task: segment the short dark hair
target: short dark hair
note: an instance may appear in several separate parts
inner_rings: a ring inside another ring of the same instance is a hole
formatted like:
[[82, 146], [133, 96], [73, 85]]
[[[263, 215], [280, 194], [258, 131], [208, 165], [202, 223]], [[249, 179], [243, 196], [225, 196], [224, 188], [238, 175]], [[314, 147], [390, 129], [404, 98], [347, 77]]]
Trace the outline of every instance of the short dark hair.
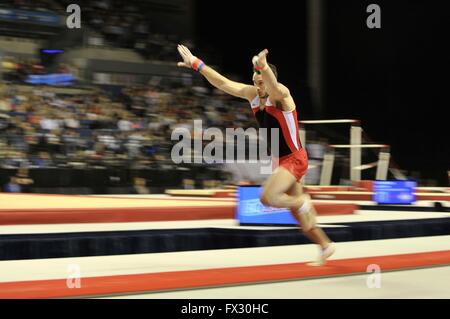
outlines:
[[[268, 63], [269, 66], [272, 71], [277, 79], [278, 79], [278, 74], [276, 66], [270, 63]], [[261, 72], [257, 70], [254, 68], [253, 67], [253, 71], [257, 73], [257, 74], [261, 74]]]

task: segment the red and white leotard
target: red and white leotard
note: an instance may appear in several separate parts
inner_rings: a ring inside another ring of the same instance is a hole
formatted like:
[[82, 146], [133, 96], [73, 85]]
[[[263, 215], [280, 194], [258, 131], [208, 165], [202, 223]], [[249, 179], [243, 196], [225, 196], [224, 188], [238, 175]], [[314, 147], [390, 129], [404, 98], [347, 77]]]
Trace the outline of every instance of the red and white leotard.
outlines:
[[272, 149], [271, 140], [271, 128], [279, 129], [278, 135], [279, 165], [287, 169], [299, 180], [306, 172], [308, 165], [307, 155], [300, 140], [297, 114], [296, 110], [290, 111], [283, 111], [279, 109], [267, 98], [266, 102], [264, 106], [261, 105], [261, 98], [257, 95], [251, 102], [252, 109], [260, 128], [267, 128], [267, 140], [269, 149]]

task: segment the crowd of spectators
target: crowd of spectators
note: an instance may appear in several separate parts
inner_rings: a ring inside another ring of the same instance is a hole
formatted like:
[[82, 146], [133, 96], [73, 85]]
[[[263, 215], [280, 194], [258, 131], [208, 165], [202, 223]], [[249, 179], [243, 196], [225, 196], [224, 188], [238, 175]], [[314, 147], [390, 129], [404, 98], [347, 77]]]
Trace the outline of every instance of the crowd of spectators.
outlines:
[[63, 16], [67, 15], [66, 9], [68, 5], [75, 3], [79, 5], [82, 9], [81, 21], [92, 30], [98, 32], [102, 35], [104, 43], [112, 46], [121, 48], [132, 49], [141, 54], [145, 59], [161, 61], [173, 61], [178, 59], [178, 54], [175, 48], [178, 43], [183, 43], [191, 48], [196, 49], [197, 54], [201, 54], [206, 59], [211, 62], [218, 63], [214, 60], [218, 57], [212, 52], [195, 47], [195, 42], [189, 38], [181, 38], [178, 34], [170, 33], [166, 30], [161, 29], [160, 25], [152, 21], [147, 13], [151, 8], [145, 7], [145, 2], [124, 0], [79, 0], [75, 1], [71, 0], [5, 0], [0, 6], [17, 9], [40, 11], [50, 11]]
[[[162, 31], [159, 26], [151, 21], [146, 13], [151, 9], [146, 8], [144, 3], [138, 1], [116, 0], [98, 0], [92, 1], [80, 0], [75, 2], [83, 9], [82, 20], [92, 29], [102, 34], [106, 43], [117, 47], [131, 49], [135, 50], [147, 59], [162, 61], [173, 61], [177, 59], [176, 44], [181, 42], [188, 43], [192, 46], [193, 42], [186, 39], [180, 39], [176, 34], [168, 34], [167, 31]], [[59, 0], [58, 3], [64, 8], [75, 1], [69, 0]]]
[[[195, 85], [189, 77], [174, 79], [178, 84], [156, 80], [144, 86], [124, 87], [118, 95], [116, 91], [98, 87], [92, 87], [81, 94], [56, 93], [51, 87], [43, 86], [23, 87], [30, 75], [43, 75], [59, 73], [77, 74], [67, 65], [52, 66], [51, 70], [37, 59], [27, 61], [15, 55], [14, 57], [2, 57], [0, 88], [0, 169], [67, 168], [117, 168], [144, 169], [148, 168], [173, 169], [175, 165], [170, 157], [173, 144], [177, 142], [171, 140], [172, 131], [178, 127], [193, 129], [193, 120], [203, 120], [203, 125], [223, 128], [253, 126], [253, 118], [247, 104], [243, 107], [240, 102], [213, 89], [208, 85]], [[115, 47], [134, 49], [147, 59], [173, 62], [179, 59], [175, 44], [182, 42], [195, 50], [195, 45], [192, 41], [162, 32], [148, 17], [138, 1], [110, 0], [82, 1], [50, 0], [5, 0], [0, 6], [16, 9], [40, 11], [51, 11], [67, 16], [65, 9], [69, 4], [76, 3], [81, 6], [83, 23], [103, 36], [105, 42]], [[12, 176], [7, 187], [13, 191], [25, 187], [19, 182], [25, 179]], [[138, 179], [135, 183], [138, 192], [145, 192], [142, 181]], [[185, 188], [194, 187], [191, 180], [183, 180]], [[241, 106], [247, 111], [242, 112]]]
[[16, 9], [36, 11], [61, 11], [61, 7], [58, 4], [51, 0], [1, 0], [0, 6], [12, 8]]
[[10, 84], [3, 84], [0, 91], [0, 168], [39, 167], [97, 167], [120, 166], [130, 168], [143, 168], [156, 167], [169, 168], [174, 165], [170, 157], [172, 147], [177, 141], [171, 141], [172, 131], [179, 126], [193, 130], [193, 121], [201, 118], [204, 126], [224, 128], [229, 127], [249, 127], [254, 125], [250, 110], [238, 101], [207, 86], [175, 86], [166, 87], [161, 84], [123, 88], [119, 94], [113, 94], [109, 91], [97, 87], [84, 94], [71, 95], [67, 94], [57, 94], [44, 87], [29, 87], [28, 91], [20, 90]]

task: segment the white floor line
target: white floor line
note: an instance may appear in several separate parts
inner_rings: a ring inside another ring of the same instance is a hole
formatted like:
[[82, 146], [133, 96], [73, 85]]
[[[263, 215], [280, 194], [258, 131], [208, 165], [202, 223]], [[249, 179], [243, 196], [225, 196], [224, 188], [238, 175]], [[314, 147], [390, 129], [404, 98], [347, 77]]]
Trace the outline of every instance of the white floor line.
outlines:
[[[0, 282], [52, 279], [67, 278], [72, 265], [79, 267], [82, 277], [105, 276], [176, 271], [261, 265], [305, 262], [316, 258], [318, 253], [317, 247], [311, 244], [307, 245], [277, 246], [271, 247], [194, 251], [165, 253], [87, 257], [7, 261], [0, 261]], [[436, 251], [450, 250], [450, 236], [437, 236], [433, 237], [424, 237], [369, 241], [347, 242], [337, 243], [337, 253], [330, 259], [341, 259]]]
[[[271, 229], [293, 228], [291, 227], [244, 226], [239, 226], [235, 220], [231, 219], [223, 219], [219, 220], [172, 221], [150, 222], [110, 223], [103, 223], [59, 224], [25, 225], [6, 225], [0, 226], [0, 235], [15, 234], [33, 234], [78, 232], [125, 231], [159, 229], [188, 229], [209, 227], [235, 229], [258, 229], [262, 230]], [[343, 223], [377, 221], [384, 221], [439, 218], [450, 218], [450, 213], [390, 211], [366, 211], [362, 210], [350, 215], [322, 216], [318, 216], [318, 221], [321, 225], [330, 224], [328, 227], [340, 227], [339, 224]]]
[[0, 234], [21, 234], [44, 233], [80, 232], [120, 231], [135, 230], [169, 229], [189, 229], [209, 227], [220, 227], [237, 226], [236, 222], [231, 219], [222, 219], [218, 220], [209, 220], [175, 221], [147, 222], [112, 223], [101, 223], [69, 224], [54, 224], [32, 225], [14, 225], [0, 226]]

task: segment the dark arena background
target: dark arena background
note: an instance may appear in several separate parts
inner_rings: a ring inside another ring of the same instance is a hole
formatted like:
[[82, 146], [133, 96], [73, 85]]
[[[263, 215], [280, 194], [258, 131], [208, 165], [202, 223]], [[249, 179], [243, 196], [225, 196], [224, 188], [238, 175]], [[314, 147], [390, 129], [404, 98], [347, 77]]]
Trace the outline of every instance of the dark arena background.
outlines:
[[[450, 254], [450, 161], [448, 123], [448, 82], [450, 50], [448, 44], [449, 6], [441, 1], [387, 0], [308, 0], [267, 2], [243, 1], [157, 0], [2, 0], [0, 10], [0, 299], [66, 298], [191, 299], [343, 299], [450, 298]], [[259, 127], [249, 102], [216, 89], [200, 72], [176, 65], [183, 60], [177, 45], [185, 45], [193, 55], [231, 81], [253, 85], [253, 56], [268, 48], [267, 61], [277, 66], [278, 81], [286, 86], [295, 101], [298, 118], [290, 134], [298, 136], [308, 155], [308, 171], [301, 181], [303, 191], [310, 196], [318, 224], [334, 243], [335, 253], [318, 266], [309, 264], [324, 255], [327, 248], [320, 249], [288, 210], [261, 204], [261, 187], [270, 175], [264, 172], [261, 151], [263, 138], [250, 130]], [[178, 306], [170, 310], [175, 314], [196, 314], [197, 309]], [[218, 146], [209, 154], [212, 139], [206, 136], [212, 129]]]

